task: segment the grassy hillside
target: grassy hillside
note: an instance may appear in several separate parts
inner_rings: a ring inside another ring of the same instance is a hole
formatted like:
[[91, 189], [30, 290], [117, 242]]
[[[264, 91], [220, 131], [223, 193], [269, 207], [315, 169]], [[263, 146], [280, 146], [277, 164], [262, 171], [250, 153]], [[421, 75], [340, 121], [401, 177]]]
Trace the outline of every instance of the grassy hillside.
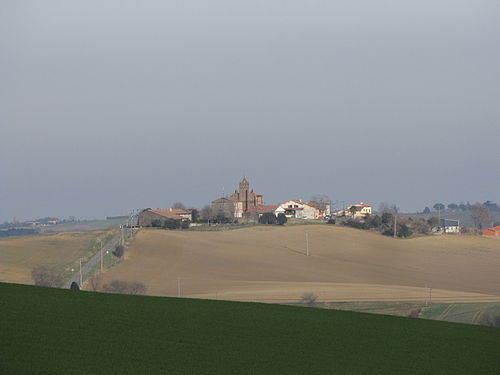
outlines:
[[[181, 295], [187, 297], [250, 301], [296, 302], [306, 292], [315, 293], [321, 302], [336, 301], [425, 301], [430, 297], [427, 286], [432, 287], [432, 300], [444, 302], [482, 302], [500, 300], [500, 285], [497, 280], [500, 267], [500, 241], [476, 236], [433, 236], [401, 240], [351, 228], [323, 225], [306, 225], [308, 226], [274, 227], [259, 226], [231, 231], [214, 232], [173, 231], [146, 229], [140, 231], [122, 263], [105, 273], [105, 282], [117, 279], [142, 282], [147, 285], [149, 295], [177, 296], [180, 283]], [[311, 256], [307, 257], [305, 235], [307, 230]]]
[[0, 374], [126, 374], [149, 373], [187, 374], [422, 374], [497, 374], [500, 367], [500, 329], [360, 313], [264, 304], [100, 294], [0, 283], [0, 354]]
[[0, 281], [8, 282], [27, 283], [32, 283], [31, 276], [31, 272], [34, 267], [42, 265], [54, 268], [63, 275], [71, 273], [71, 267], [75, 268], [78, 264], [77, 260], [81, 257], [85, 258], [97, 251], [99, 247], [98, 240], [104, 240], [109, 237], [112, 231], [88, 231], [90, 232], [67, 233], [52, 234], [3, 238], [0, 239]]

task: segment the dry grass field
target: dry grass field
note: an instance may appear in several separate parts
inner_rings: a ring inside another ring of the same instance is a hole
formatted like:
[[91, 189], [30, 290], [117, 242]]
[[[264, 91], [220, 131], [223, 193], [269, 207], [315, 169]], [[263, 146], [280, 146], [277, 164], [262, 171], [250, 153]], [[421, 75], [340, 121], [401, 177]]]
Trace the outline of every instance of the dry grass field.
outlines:
[[55, 268], [59, 272], [67, 271], [72, 267], [76, 267], [78, 258], [88, 256], [96, 242], [109, 234], [109, 231], [90, 231], [88, 232], [64, 233], [29, 236], [11, 237], [0, 239], [0, 281], [7, 282], [30, 284], [32, 283], [31, 274], [31, 270], [37, 266], [43, 265]]
[[[344, 227], [310, 226], [272, 227], [260, 226], [229, 231], [213, 232], [176, 231], [145, 229], [140, 231], [128, 252], [125, 261], [105, 273], [105, 282], [115, 279], [143, 282], [148, 288], [148, 295], [176, 296], [179, 292], [183, 297], [263, 301], [297, 301], [305, 291], [315, 293], [321, 301], [424, 301], [432, 294], [432, 301], [459, 302], [500, 301], [500, 240], [461, 235], [423, 237], [404, 240], [385, 237], [378, 234]], [[310, 257], [305, 256], [305, 230], [309, 233]]]

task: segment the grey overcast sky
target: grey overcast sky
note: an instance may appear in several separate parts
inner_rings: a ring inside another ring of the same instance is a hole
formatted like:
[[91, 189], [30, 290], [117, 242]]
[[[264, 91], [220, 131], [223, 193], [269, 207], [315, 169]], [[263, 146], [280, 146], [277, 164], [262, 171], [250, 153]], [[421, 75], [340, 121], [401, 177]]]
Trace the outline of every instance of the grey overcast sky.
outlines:
[[0, 221], [48, 216], [94, 218], [146, 207], [165, 208], [177, 201], [199, 207], [234, 189], [244, 174], [268, 204], [323, 192], [334, 200], [396, 203], [404, 211], [420, 210], [436, 202], [500, 200], [500, 0], [430, 0], [244, 1], [226, 0], [132, 1], [122, 0], [40, 1], [0, 0]]

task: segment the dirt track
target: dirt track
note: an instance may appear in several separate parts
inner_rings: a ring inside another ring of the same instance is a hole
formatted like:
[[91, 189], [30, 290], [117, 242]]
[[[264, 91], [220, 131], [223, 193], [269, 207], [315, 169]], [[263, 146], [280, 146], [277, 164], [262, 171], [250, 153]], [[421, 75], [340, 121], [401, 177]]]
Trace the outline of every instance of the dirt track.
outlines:
[[[427, 300], [432, 293], [433, 300], [456, 302], [500, 300], [500, 240], [468, 236], [433, 236], [404, 240], [394, 239], [370, 232], [341, 227], [308, 225], [285, 227], [258, 227], [222, 232], [203, 232], [143, 230], [139, 233], [124, 262], [105, 273], [105, 282], [115, 279], [144, 282], [148, 288], [148, 294], [177, 296], [179, 284], [182, 297], [186, 297], [273, 301], [298, 299], [304, 292], [313, 292], [325, 300]], [[305, 256], [305, 230], [309, 232], [310, 257]]]

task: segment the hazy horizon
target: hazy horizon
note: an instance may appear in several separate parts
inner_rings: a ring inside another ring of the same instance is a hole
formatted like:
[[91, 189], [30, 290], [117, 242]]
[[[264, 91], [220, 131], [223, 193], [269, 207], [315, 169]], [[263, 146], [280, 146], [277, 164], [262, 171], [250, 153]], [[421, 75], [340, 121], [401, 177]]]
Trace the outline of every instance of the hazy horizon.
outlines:
[[418, 211], [437, 202], [500, 201], [500, 22], [500, 2], [492, 0], [466, 1], [447, 0], [412, 2], [385, 0], [375, 3], [366, 0], [329, 2], [259, 1], [245, 3], [226, 1], [138, 2], [127, 1], [43, 2], [0, 1], [0, 161], [0, 221], [32, 219], [45, 216], [99, 218], [147, 207], [166, 208], [178, 201], [197, 208], [235, 189], [244, 175], [269, 204], [323, 193], [335, 201], [397, 204], [402, 211]]

